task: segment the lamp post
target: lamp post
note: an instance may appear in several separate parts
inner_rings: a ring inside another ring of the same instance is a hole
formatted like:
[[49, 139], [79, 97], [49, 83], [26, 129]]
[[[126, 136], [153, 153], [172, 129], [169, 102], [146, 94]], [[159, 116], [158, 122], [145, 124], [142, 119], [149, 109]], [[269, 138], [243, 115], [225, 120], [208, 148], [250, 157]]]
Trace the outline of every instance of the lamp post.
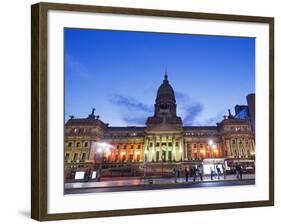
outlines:
[[145, 182], [146, 174], [146, 165], [147, 161], [148, 157], [147, 159], [148, 155], [148, 149], [146, 149], [144, 155], [145, 153], [144, 158], [144, 174], [143, 178], [144, 176], [144, 180]]
[[[208, 147], [210, 152], [211, 150], [211, 153], [212, 157], [215, 158], [215, 155], [214, 156], [216, 148], [217, 147], [216, 144], [215, 145], [213, 141], [211, 138], [208, 142]], [[213, 161], [214, 172], [216, 172], [216, 169], [215, 160], [214, 158]]]
[[104, 153], [110, 152], [110, 150], [111, 150], [113, 146], [107, 143], [103, 142], [99, 142], [98, 144], [97, 142], [97, 153], [99, 154], [100, 160], [98, 172], [97, 181], [100, 181], [101, 177], [102, 169], [104, 158]]

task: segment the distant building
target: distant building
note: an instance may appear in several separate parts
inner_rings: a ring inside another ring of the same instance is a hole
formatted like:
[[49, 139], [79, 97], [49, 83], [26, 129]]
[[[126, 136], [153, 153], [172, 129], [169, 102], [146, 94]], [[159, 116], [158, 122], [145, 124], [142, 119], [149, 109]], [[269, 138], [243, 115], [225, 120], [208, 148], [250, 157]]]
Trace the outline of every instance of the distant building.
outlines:
[[228, 115], [214, 126], [184, 126], [181, 117], [177, 116], [177, 107], [176, 100], [173, 88], [169, 83], [167, 74], [166, 73], [163, 82], [158, 89], [154, 106], [154, 115], [147, 118], [146, 125], [139, 127], [134, 126], [122, 127], [112, 127], [100, 120], [99, 116], [94, 115], [94, 109], [91, 114], [86, 118], [76, 118], [72, 117], [65, 123], [65, 159], [66, 169], [85, 167], [90, 167], [99, 162], [100, 157], [100, 153], [98, 149], [98, 143], [107, 143], [111, 145], [112, 149], [102, 152], [102, 158], [104, 163], [113, 164], [137, 164], [145, 161], [149, 164], [165, 163], [188, 164], [199, 162], [206, 158], [245, 159], [253, 158], [255, 154], [255, 135], [254, 137], [255, 107], [254, 94], [247, 95], [248, 105], [235, 105], [235, 116], [229, 111]]

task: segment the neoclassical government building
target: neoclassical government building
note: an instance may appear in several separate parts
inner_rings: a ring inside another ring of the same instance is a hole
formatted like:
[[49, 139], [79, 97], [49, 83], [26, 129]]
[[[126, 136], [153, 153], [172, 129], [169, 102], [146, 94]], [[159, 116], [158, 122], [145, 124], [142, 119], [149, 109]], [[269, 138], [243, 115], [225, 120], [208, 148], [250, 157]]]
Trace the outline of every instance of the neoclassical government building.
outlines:
[[240, 160], [253, 158], [255, 154], [255, 95], [251, 94], [247, 96], [247, 105], [236, 105], [234, 116], [229, 110], [227, 115], [222, 118], [215, 126], [188, 126], [184, 125], [181, 118], [177, 114], [177, 105], [174, 91], [169, 82], [167, 74], [165, 74], [164, 79], [157, 92], [154, 107], [154, 114], [148, 118], [144, 126], [133, 126], [115, 127], [103, 122], [98, 116], [96, 116], [93, 109], [91, 114], [85, 118], [76, 118], [72, 116], [65, 124], [65, 165], [71, 167], [81, 167], [99, 162], [100, 158], [106, 163], [125, 164], [148, 163], [168, 163], [187, 164], [188, 162], [201, 161], [207, 158], [239, 159]]

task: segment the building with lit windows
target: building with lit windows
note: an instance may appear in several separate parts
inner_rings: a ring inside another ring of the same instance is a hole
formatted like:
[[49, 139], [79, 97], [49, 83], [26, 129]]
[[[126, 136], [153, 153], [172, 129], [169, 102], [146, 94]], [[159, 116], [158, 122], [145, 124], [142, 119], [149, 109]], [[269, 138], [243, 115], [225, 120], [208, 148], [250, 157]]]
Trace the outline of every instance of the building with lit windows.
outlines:
[[[247, 98], [248, 105], [236, 105], [235, 110], [235, 115], [231, 114], [230, 109], [225, 117], [214, 126], [184, 126], [181, 117], [177, 116], [177, 106], [174, 91], [168, 80], [167, 74], [165, 74], [163, 82], [158, 89], [154, 106], [154, 114], [148, 118], [144, 126], [113, 127], [106, 123], [100, 120], [99, 116], [96, 117], [94, 108], [91, 114], [86, 118], [74, 118], [72, 115], [65, 125], [65, 163], [66, 175], [71, 175], [70, 171], [74, 171], [78, 169], [96, 169], [96, 166], [102, 162], [104, 167], [124, 167], [122, 166], [140, 167], [140, 164], [145, 164], [154, 168], [157, 173], [157, 166], [161, 165], [163, 170], [163, 165], [168, 169], [175, 165], [185, 167], [190, 165], [199, 164], [205, 159], [219, 159], [237, 160], [241, 161], [246, 160], [254, 160], [255, 153], [254, 118], [254, 94], [250, 94]], [[100, 144], [107, 146], [100, 149]]]

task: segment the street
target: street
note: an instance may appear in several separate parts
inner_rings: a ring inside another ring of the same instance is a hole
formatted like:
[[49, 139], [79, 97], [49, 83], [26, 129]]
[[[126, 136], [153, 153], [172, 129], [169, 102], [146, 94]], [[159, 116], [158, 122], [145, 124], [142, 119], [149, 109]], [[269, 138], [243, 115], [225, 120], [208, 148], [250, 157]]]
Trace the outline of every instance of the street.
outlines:
[[232, 186], [251, 185], [255, 185], [255, 180], [254, 175], [247, 175], [243, 180], [237, 180], [235, 176], [229, 176], [225, 179], [221, 178], [212, 180], [208, 178], [201, 181], [198, 180], [194, 182], [190, 179], [187, 183], [184, 178], [177, 178], [177, 181], [175, 183], [175, 178], [154, 178], [143, 180], [145, 179], [123, 179], [111, 181], [92, 182], [80, 183], [65, 183], [65, 194], [89, 193], [108, 192], [128, 191], [145, 190], [173, 189], [182, 188], [187, 188], [210, 187]]

